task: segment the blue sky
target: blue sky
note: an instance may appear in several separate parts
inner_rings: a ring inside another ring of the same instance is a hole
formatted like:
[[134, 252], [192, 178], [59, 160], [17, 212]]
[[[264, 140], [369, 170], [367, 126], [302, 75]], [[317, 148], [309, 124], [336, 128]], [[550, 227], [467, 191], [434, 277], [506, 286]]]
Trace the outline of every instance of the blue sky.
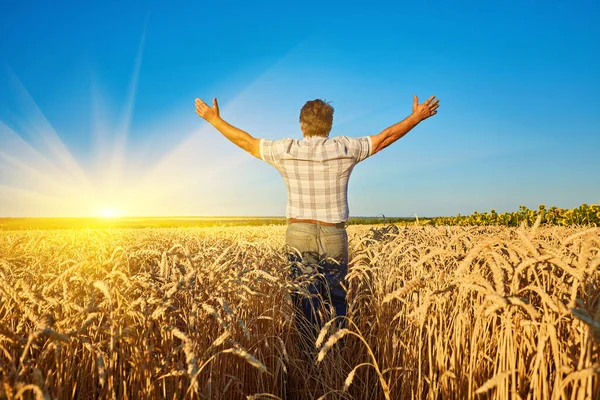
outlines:
[[194, 113], [194, 98], [219, 99], [222, 117], [258, 138], [299, 138], [298, 112], [306, 100], [323, 97], [335, 107], [333, 135], [372, 136], [410, 114], [413, 93], [423, 100], [435, 94], [442, 102], [438, 115], [423, 122], [397, 143], [355, 167], [350, 183], [349, 202], [352, 216], [434, 216], [490, 210], [515, 211], [521, 204], [535, 209], [540, 203], [568, 208], [600, 201], [600, 164], [597, 155], [600, 144], [600, 5], [593, 1], [417, 1], [408, 3], [296, 2], [139, 2], [0, 1], [0, 216], [160, 215], [284, 215], [286, 194], [283, 182], [275, 169], [231, 144]]

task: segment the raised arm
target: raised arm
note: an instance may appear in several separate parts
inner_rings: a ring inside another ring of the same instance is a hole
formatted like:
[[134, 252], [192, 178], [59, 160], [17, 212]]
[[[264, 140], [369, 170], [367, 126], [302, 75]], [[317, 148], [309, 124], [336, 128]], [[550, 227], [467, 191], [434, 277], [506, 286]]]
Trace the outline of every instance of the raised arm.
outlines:
[[415, 94], [413, 103], [412, 114], [403, 120], [385, 129], [380, 133], [370, 137], [372, 142], [372, 154], [375, 154], [393, 143], [402, 137], [422, 121], [437, 113], [437, 109], [439, 106], [439, 99], [435, 99], [435, 96], [432, 96], [422, 104], [418, 104], [418, 99]]
[[219, 107], [216, 98], [213, 99], [213, 107], [209, 106], [199, 98], [195, 99], [196, 111], [197, 114], [211, 124], [229, 140], [241, 148], [247, 151], [255, 157], [260, 158], [260, 139], [255, 138], [246, 132], [238, 128], [231, 125], [220, 117]]

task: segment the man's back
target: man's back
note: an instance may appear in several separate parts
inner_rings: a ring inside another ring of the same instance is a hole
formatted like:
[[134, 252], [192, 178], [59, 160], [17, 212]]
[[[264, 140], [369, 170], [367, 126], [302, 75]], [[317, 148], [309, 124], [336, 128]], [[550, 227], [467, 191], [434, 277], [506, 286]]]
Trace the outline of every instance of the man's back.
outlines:
[[277, 168], [285, 182], [288, 194], [286, 214], [288, 218], [311, 219], [332, 223], [347, 221], [349, 215], [347, 199], [347, 192], [349, 176], [355, 165], [366, 158], [371, 154], [371, 141], [369, 137], [353, 138], [342, 136], [331, 138], [319, 136], [311, 136], [301, 140], [287, 139], [276, 141], [262, 139], [260, 146], [261, 158]]

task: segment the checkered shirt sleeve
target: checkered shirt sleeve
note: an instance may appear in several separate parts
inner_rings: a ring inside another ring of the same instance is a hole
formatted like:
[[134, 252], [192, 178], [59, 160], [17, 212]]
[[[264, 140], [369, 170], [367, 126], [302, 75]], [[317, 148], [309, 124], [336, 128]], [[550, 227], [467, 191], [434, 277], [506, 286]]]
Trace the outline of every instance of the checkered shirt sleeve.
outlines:
[[292, 141], [291, 139], [285, 139], [277, 141], [270, 140], [266, 139], [260, 139], [260, 153], [261, 159], [278, 168], [280, 159], [289, 147]]
[[341, 142], [345, 144], [349, 152], [355, 159], [357, 163], [362, 161], [371, 155], [372, 149], [372, 145], [371, 138], [367, 136], [359, 138], [354, 138], [345, 136], [341, 136], [336, 138]]

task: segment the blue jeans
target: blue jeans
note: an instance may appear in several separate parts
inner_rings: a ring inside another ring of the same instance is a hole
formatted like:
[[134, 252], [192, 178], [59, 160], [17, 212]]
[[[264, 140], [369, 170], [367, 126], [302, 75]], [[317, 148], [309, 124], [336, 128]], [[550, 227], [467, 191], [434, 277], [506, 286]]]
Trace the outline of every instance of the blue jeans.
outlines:
[[[306, 223], [294, 223], [288, 225], [286, 233], [287, 255], [291, 265], [291, 275], [295, 282], [307, 289], [310, 295], [299, 293], [292, 293], [292, 299], [296, 308], [296, 322], [303, 333], [314, 335], [319, 331], [324, 321], [319, 311], [322, 299], [327, 309], [334, 308], [336, 316], [346, 316], [346, 293], [341, 284], [345, 279], [347, 273], [348, 253], [348, 236], [345, 228]], [[344, 326], [344, 322], [342, 318], [338, 326]]]

